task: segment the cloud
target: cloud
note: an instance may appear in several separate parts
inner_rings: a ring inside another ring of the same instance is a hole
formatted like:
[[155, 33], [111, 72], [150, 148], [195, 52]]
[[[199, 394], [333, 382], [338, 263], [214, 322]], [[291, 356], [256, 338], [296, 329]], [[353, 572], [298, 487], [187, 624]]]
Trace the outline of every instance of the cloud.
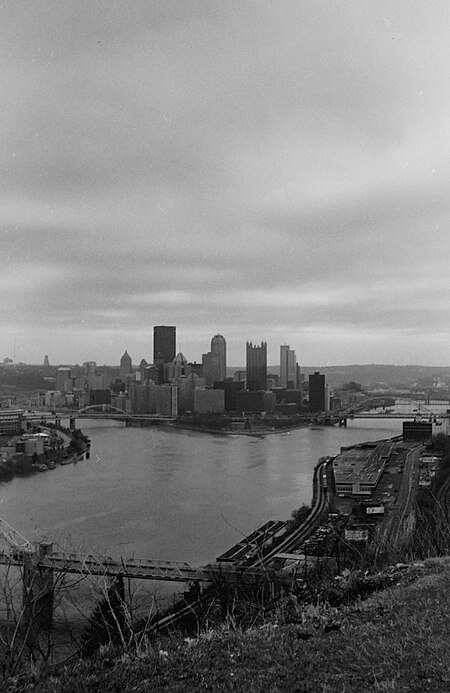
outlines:
[[0, 115], [2, 184], [0, 213], [4, 351], [6, 356], [15, 335], [19, 359], [38, 362], [49, 351], [53, 361], [118, 361], [125, 347], [139, 359], [151, 355], [152, 324], [177, 324], [180, 345], [188, 357], [199, 360], [216, 331], [226, 336], [230, 360], [243, 364], [245, 339], [268, 339], [270, 359], [277, 361], [279, 344], [288, 341], [306, 361], [338, 362], [367, 360], [440, 362], [450, 342], [445, 298], [448, 248], [450, 150], [447, 43], [448, 5], [437, 1], [432, 10], [405, 3], [271, 2], [133, 2], [35, 2], [32, 7], [4, 1], [0, 9], [3, 107]]

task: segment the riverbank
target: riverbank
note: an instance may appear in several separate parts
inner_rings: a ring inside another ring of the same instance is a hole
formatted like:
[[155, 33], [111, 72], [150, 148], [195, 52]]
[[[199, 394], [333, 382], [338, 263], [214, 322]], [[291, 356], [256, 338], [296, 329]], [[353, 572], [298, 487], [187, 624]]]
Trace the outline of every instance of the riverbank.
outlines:
[[301, 428], [306, 428], [312, 424], [306, 423], [288, 427], [276, 429], [270, 428], [257, 428], [245, 429], [239, 428], [227, 430], [196, 426], [191, 426], [184, 424], [175, 424], [170, 427], [176, 430], [186, 430], [215, 435], [242, 436], [254, 436], [258, 437], [279, 434], [287, 434], [294, 430]]
[[[31, 540], [38, 540], [41, 535], [62, 537], [70, 535], [74, 545], [83, 545], [115, 556], [128, 555], [185, 560], [192, 565], [204, 565], [268, 520], [289, 517], [293, 510], [312, 501], [311, 481], [314, 467], [320, 457], [339, 453], [341, 447], [365, 440], [387, 438], [394, 435], [400, 427], [396, 421], [387, 428], [381, 428], [379, 422], [359, 422], [346, 429], [335, 427], [301, 428], [282, 435], [255, 436], [215, 435], [156, 426], [152, 428], [127, 428], [123, 422], [84, 420], [82, 430], [91, 440], [91, 462], [87, 465], [71, 465], [52, 474], [40, 474], [14, 480], [2, 489], [2, 516]], [[28, 508], [32, 508], [32, 523]]]
[[228, 427], [226, 426], [218, 427], [207, 425], [200, 423], [195, 424], [188, 421], [177, 421], [159, 422], [156, 424], [150, 420], [133, 420], [131, 419], [127, 421], [127, 427], [134, 428], [143, 428], [157, 426], [163, 429], [169, 430], [190, 431], [213, 435], [232, 436], [243, 436], [258, 437], [279, 434], [286, 434], [298, 429], [310, 427], [312, 424], [310, 420], [277, 427], [272, 426], [270, 428], [263, 425], [250, 424], [246, 429], [242, 426]]
[[[44, 433], [48, 434], [51, 443], [43, 449], [42, 453], [25, 454], [21, 449], [22, 436], [18, 435], [3, 441], [4, 447], [9, 449], [8, 456], [0, 460], [0, 482], [10, 481], [15, 477], [26, 477], [38, 473], [55, 469], [56, 466], [74, 463], [80, 460], [90, 450], [90, 440], [78, 429], [72, 431], [63, 427], [48, 423], [37, 427], [31, 433], [39, 434]], [[12, 448], [17, 451], [11, 454]]]

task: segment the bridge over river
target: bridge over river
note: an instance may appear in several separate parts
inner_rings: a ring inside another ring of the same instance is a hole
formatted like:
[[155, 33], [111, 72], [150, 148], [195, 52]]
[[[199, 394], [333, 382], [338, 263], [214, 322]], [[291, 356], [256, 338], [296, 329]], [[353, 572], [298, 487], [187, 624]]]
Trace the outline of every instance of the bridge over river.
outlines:
[[107, 419], [123, 421], [131, 420], [140, 421], [152, 421], [156, 423], [170, 422], [176, 420], [177, 416], [154, 414], [133, 414], [111, 405], [91, 405], [78, 410], [50, 411], [29, 411], [24, 413], [23, 417], [25, 421], [35, 422], [50, 421], [60, 422], [62, 418], [74, 421], [77, 419]]

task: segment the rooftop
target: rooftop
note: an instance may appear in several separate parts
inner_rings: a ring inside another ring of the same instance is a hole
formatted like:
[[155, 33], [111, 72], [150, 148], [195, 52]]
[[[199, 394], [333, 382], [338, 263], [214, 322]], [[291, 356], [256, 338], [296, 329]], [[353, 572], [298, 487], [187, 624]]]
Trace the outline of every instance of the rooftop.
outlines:
[[334, 460], [333, 465], [336, 483], [339, 484], [352, 483], [358, 480], [362, 483], [371, 485], [376, 484], [382, 472], [391, 449], [392, 443], [380, 442], [382, 443], [364, 443], [355, 447], [343, 450]]

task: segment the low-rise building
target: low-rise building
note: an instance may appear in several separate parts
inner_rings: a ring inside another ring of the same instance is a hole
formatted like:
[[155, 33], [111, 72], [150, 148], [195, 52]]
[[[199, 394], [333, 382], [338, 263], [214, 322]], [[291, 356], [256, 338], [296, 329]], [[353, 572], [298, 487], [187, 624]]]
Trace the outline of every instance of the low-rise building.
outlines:
[[194, 412], [197, 414], [220, 414], [224, 413], [225, 407], [225, 394], [223, 389], [196, 389], [194, 392]]
[[247, 413], [260, 413], [264, 412], [269, 413], [273, 413], [275, 409], [276, 398], [274, 393], [270, 391], [258, 390], [250, 391], [246, 390], [236, 391], [236, 414], [241, 415]]
[[19, 409], [0, 409], [0, 435], [9, 434], [20, 434], [24, 428], [23, 423], [23, 410]]
[[439, 419], [433, 416], [433, 418], [409, 421], [403, 421], [403, 441], [412, 441], [425, 442], [430, 441], [432, 437], [441, 433], [449, 436], [449, 418], [443, 418]]
[[224, 391], [225, 405], [225, 411], [236, 411], [236, 393], [244, 389], [244, 382], [240, 381], [234, 381], [230, 379], [229, 380], [219, 381], [214, 382], [214, 389], [219, 389]]
[[388, 441], [379, 443], [375, 442], [364, 443], [344, 450], [333, 460], [333, 468], [336, 491], [339, 496], [371, 496], [375, 490], [381, 477], [392, 448], [392, 442]]

